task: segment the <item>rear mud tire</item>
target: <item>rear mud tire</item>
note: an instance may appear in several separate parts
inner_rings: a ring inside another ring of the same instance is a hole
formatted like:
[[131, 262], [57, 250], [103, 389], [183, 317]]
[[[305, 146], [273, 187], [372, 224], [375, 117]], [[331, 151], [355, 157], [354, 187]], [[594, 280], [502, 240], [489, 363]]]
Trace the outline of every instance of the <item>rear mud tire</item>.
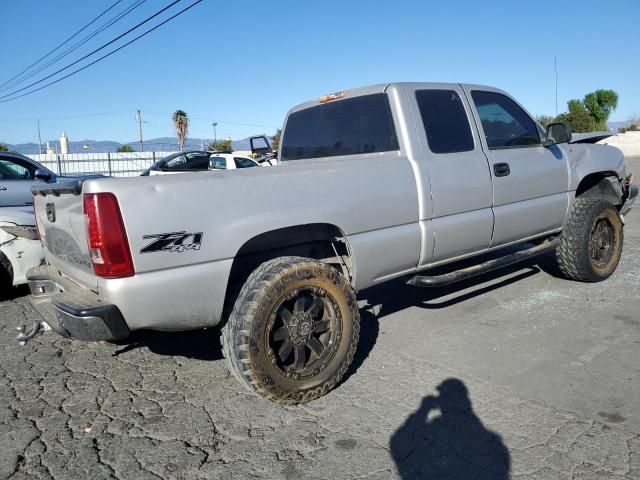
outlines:
[[13, 268], [10, 262], [2, 252], [0, 252], [0, 296], [4, 296], [3, 294], [7, 293], [13, 286]]
[[579, 198], [574, 201], [568, 221], [560, 237], [562, 241], [556, 251], [556, 259], [559, 270], [566, 278], [586, 282], [597, 282], [605, 280], [615, 271], [621, 256], [623, 244], [623, 225], [617, 210], [610, 202], [600, 199], [583, 199]]
[[[334, 268], [316, 260], [299, 257], [279, 257], [262, 264], [249, 276], [240, 293], [221, 335], [223, 351], [229, 370], [250, 391], [280, 404], [301, 404], [319, 398], [336, 386], [346, 372], [354, 357], [360, 333], [360, 319], [356, 296], [348, 280]], [[290, 358], [293, 367], [284, 361]]]

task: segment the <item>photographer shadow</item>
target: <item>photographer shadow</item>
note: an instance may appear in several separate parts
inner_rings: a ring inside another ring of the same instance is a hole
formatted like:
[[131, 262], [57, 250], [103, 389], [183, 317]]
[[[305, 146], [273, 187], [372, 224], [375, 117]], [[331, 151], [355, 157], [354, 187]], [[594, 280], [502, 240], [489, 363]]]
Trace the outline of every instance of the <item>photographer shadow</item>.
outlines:
[[466, 386], [459, 379], [451, 378], [443, 381], [437, 388], [438, 396], [429, 395], [424, 398], [419, 409], [408, 417], [402, 426], [395, 432], [390, 441], [390, 450], [401, 479], [467, 479], [500, 480], [509, 478], [510, 466], [510, 455], [500, 436], [484, 427], [482, 423], [473, 410]]

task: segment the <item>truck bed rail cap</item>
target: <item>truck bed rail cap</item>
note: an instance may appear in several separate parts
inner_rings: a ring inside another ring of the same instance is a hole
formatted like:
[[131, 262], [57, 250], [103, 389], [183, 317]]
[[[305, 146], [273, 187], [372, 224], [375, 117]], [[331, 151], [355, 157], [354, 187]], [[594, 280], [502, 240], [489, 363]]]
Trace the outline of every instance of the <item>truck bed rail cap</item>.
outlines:
[[31, 192], [35, 195], [40, 195], [44, 196], [48, 194], [52, 194], [58, 196], [62, 194], [66, 194], [70, 193], [74, 195], [79, 195], [82, 191], [82, 186], [85, 180], [77, 180], [69, 182], [52, 184], [40, 186], [35, 186], [31, 188]]

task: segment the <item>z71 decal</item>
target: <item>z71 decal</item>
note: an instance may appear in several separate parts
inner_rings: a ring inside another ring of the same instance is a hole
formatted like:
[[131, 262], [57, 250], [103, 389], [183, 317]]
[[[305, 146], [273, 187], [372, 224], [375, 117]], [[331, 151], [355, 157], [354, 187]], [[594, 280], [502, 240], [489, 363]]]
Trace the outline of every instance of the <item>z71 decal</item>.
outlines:
[[181, 253], [188, 250], [199, 250], [202, 242], [203, 232], [189, 233], [182, 231], [183, 232], [164, 233], [158, 234], [144, 235], [142, 239], [153, 239], [153, 241], [144, 246], [139, 253], [148, 253], [164, 251]]

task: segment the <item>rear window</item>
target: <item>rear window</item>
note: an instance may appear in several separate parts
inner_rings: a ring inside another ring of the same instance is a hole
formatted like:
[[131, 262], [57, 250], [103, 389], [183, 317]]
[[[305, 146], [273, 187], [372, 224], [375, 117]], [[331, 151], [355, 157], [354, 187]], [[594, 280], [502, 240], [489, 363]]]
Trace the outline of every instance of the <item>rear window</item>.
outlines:
[[387, 95], [382, 93], [345, 99], [294, 112], [288, 118], [283, 140], [281, 160], [291, 160], [393, 151], [399, 148]]
[[416, 94], [416, 98], [425, 129], [430, 150], [434, 153], [440, 154], [470, 151], [474, 149], [474, 142], [469, 122], [462, 102], [458, 94], [451, 90], [418, 90]]

